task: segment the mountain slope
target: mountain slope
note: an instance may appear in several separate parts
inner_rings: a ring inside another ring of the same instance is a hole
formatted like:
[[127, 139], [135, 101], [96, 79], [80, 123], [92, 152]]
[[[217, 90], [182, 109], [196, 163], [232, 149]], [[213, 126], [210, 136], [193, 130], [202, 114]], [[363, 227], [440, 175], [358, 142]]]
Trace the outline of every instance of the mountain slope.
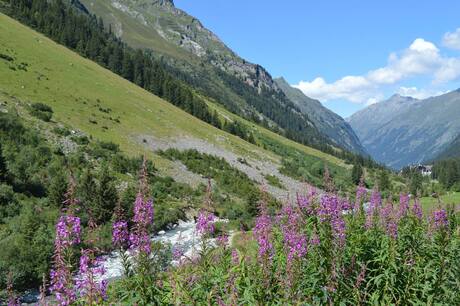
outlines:
[[[0, 100], [27, 110], [28, 103], [37, 102], [45, 103], [53, 108], [53, 120], [95, 139], [115, 142], [123, 151], [135, 156], [145, 153], [152, 157], [161, 173], [169, 175], [180, 181], [196, 180], [200, 183], [201, 178], [194, 176], [183, 167], [156, 154], [154, 150], [172, 147], [182, 149], [198, 149], [222, 157], [260, 184], [268, 184], [264, 176], [271, 174], [277, 176], [289, 190], [269, 187], [271, 193], [280, 198], [303, 188], [301, 183], [279, 172], [282, 156], [252, 144], [203, 122], [174, 106], [94, 63], [79, 56], [75, 53], [24, 26], [4, 15], [0, 14], [0, 89]], [[293, 142], [254, 124], [251, 128], [255, 134], [281, 144], [283, 148], [295, 148], [307, 156], [330, 164], [346, 173], [348, 168], [341, 160], [311, 148]], [[246, 160], [248, 164], [243, 164], [238, 160]]]
[[365, 154], [365, 150], [362, 146], [358, 138], [349, 124], [342, 118], [322, 105], [319, 101], [310, 98], [306, 96], [298, 89], [292, 87], [282, 78], [276, 78], [275, 82], [290, 100], [296, 104], [302, 112], [308, 115], [320, 132], [328, 136], [338, 145], [348, 150], [356, 152], [361, 154]]
[[174, 6], [173, 1], [121, 0], [79, 0], [90, 12], [102, 18], [107, 26], [124, 41], [133, 46], [152, 50], [151, 56], [159, 59], [166, 69], [177, 77], [238, 115], [269, 128], [296, 141], [322, 149], [331, 151], [329, 145], [336, 144], [319, 131], [307, 114], [302, 113], [294, 103], [288, 99], [265, 69], [259, 65], [250, 63], [241, 58], [230, 49], [214, 34], [203, 26], [200, 21]]
[[442, 152], [434, 159], [439, 160], [450, 158], [456, 158], [460, 157], [460, 135], [456, 138], [455, 138], [453, 142]]
[[422, 100], [418, 100], [408, 97], [394, 96], [388, 100], [368, 107], [349, 118], [350, 123], [368, 152], [377, 160], [395, 168], [400, 168], [406, 165], [430, 160], [445, 150], [460, 132], [460, 91], [453, 91], [443, 95]]

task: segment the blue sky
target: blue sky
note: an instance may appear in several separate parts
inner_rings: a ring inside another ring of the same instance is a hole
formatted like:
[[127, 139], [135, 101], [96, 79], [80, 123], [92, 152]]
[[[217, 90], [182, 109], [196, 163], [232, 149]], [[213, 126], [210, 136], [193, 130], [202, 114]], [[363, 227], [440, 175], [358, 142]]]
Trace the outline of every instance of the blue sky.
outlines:
[[306, 94], [321, 101], [326, 106], [345, 117], [362, 108], [397, 93], [423, 98], [460, 87], [460, 30], [456, 32], [460, 25], [460, 1], [415, 1], [411, 0], [389, 1], [363, 1], [350, 0], [325, 1], [287, 0], [283, 1], [257, 0], [175, 0], [175, 5], [201, 20], [205, 26], [218, 35], [228, 46], [245, 59], [263, 65], [274, 77], [284, 76], [290, 84], [298, 87]]

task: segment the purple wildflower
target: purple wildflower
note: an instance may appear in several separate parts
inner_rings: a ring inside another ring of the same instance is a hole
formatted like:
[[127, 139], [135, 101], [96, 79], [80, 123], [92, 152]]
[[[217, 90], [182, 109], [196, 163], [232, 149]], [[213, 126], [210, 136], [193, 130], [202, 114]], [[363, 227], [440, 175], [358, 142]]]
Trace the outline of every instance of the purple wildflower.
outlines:
[[379, 212], [381, 208], [382, 202], [381, 195], [377, 188], [374, 188], [371, 195], [371, 199], [369, 207], [367, 211], [365, 227], [368, 229], [372, 227], [374, 222], [375, 217]]
[[314, 231], [310, 238], [309, 243], [311, 245], [316, 246], [320, 245], [320, 239], [315, 229]]
[[129, 237], [128, 228], [128, 224], [126, 221], [120, 220], [121, 221], [117, 221], [113, 224], [112, 231], [112, 242], [115, 247], [117, 247], [121, 248], [125, 246], [128, 241]]
[[176, 245], [175, 247], [174, 245], [172, 252], [172, 256], [173, 260], [178, 261], [180, 261], [183, 256], [184, 256], [184, 252], [181, 246]]
[[228, 235], [227, 234], [223, 234], [217, 237], [217, 241], [218, 245], [224, 248], [228, 245], [229, 239]]
[[364, 182], [362, 178], [361, 178], [360, 182], [356, 190], [356, 198], [354, 210], [356, 214], [360, 212], [361, 208], [361, 204], [366, 200], [367, 195], [367, 191], [365, 187], [364, 186]]
[[153, 221], [153, 200], [146, 200], [142, 191], [140, 191], [137, 196], [134, 205], [134, 215], [133, 220], [134, 224], [134, 228], [129, 237], [130, 245], [131, 250], [138, 253], [144, 253], [148, 255], [151, 253], [151, 243], [150, 239], [149, 230]]
[[331, 225], [333, 232], [334, 239], [338, 245], [339, 247], [343, 247], [345, 243], [346, 237], [345, 231], [346, 229], [345, 222], [341, 216], [334, 216], [331, 221]]
[[214, 214], [211, 213], [204, 210], [201, 210], [198, 215], [196, 227], [197, 232], [203, 235], [211, 235], [214, 233], [215, 229], [215, 225], [214, 223], [216, 218]]
[[433, 229], [438, 230], [446, 228], [448, 225], [447, 213], [445, 209], [441, 209], [433, 211], [431, 218], [431, 225]]
[[239, 255], [237, 250], [236, 249], [232, 249], [231, 255], [232, 261], [233, 264], [236, 265], [239, 263]]
[[271, 236], [272, 224], [271, 218], [267, 215], [262, 215], [257, 217], [255, 222], [255, 226], [253, 232], [259, 246], [259, 256], [262, 257], [266, 257], [266, 256], [270, 257], [273, 247], [272, 243], [270, 241]]
[[412, 213], [418, 220], [422, 220], [423, 214], [422, 209], [420, 204], [419, 199], [416, 198], [413, 205], [411, 209]]
[[394, 239], [397, 239], [398, 233], [398, 217], [397, 213], [394, 209], [392, 203], [388, 203], [382, 208], [380, 217], [381, 224], [388, 236]]
[[330, 194], [326, 194], [321, 197], [320, 205], [318, 211], [318, 215], [321, 222], [329, 222], [332, 230], [332, 234], [335, 242], [338, 247], [343, 247], [346, 239], [345, 230], [346, 232], [345, 222], [343, 219], [343, 213], [342, 204], [343, 202], [338, 196]]
[[286, 250], [287, 254], [288, 264], [295, 258], [300, 258], [304, 256], [307, 252], [307, 240], [306, 236], [302, 234], [300, 230], [301, 226], [302, 218], [298, 210], [295, 210], [292, 205], [287, 204], [283, 206], [280, 214], [277, 216], [277, 220], [282, 230], [284, 239], [284, 246]]
[[87, 249], [83, 251], [80, 260], [79, 272], [80, 278], [76, 280], [76, 289], [78, 290], [79, 294], [89, 305], [98, 304], [106, 299], [107, 282], [105, 280], [99, 281], [97, 280], [103, 277], [106, 271], [101, 258], [95, 258], [94, 250]]
[[407, 194], [400, 193], [400, 201], [398, 217], [400, 219], [406, 216], [407, 216], [408, 210], [409, 210], [409, 206], [410, 196]]
[[70, 261], [71, 249], [72, 246], [80, 242], [81, 227], [79, 218], [69, 215], [60, 217], [56, 226], [55, 251], [53, 258], [54, 260], [54, 266], [52, 271], [51, 269], [51, 285], [50, 289], [56, 296], [59, 305], [69, 305], [76, 299], [73, 287], [71, 273], [68, 262]]

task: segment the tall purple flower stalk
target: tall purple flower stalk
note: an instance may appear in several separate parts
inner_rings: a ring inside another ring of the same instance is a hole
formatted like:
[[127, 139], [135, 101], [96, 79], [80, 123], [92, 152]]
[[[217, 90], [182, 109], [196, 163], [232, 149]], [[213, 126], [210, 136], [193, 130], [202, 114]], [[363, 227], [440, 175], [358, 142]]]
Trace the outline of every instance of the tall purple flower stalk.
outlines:
[[300, 209], [302, 212], [308, 214], [306, 215], [310, 215], [314, 213], [314, 200], [317, 194], [317, 191], [315, 187], [308, 185], [307, 191], [307, 195], [302, 195], [298, 193], [297, 194], [297, 204]]
[[283, 234], [284, 240], [284, 246], [287, 252], [287, 256], [288, 264], [290, 264], [294, 258], [301, 258], [306, 255], [307, 251], [307, 237], [301, 231], [301, 224], [302, 218], [298, 211], [294, 209], [293, 205], [286, 204], [282, 209], [280, 214], [277, 218], [281, 228]]
[[134, 205], [133, 228], [129, 236], [130, 248], [131, 251], [137, 254], [151, 255], [151, 248], [150, 231], [153, 221], [154, 210], [153, 205], [153, 199], [147, 199], [148, 183], [145, 157], [144, 160], [140, 176], [140, 187]]
[[336, 195], [330, 194], [324, 194], [321, 198], [320, 204], [317, 212], [321, 222], [329, 222], [332, 232], [333, 237], [335, 244], [339, 247], [343, 247], [345, 243], [346, 237], [346, 227], [345, 222], [343, 218], [343, 212], [342, 205], [343, 201]]
[[401, 193], [400, 196], [399, 211], [398, 215], [399, 219], [401, 219], [408, 215], [407, 214], [409, 210], [409, 204], [410, 198], [409, 194], [407, 194]]
[[417, 198], [415, 198], [413, 206], [411, 207], [411, 211], [414, 216], [419, 220], [422, 220], [423, 214], [419, 199]]
[[72, 257], [73, 252], [72, 247], [80, 242], [81, 229], [80, 220], [78, 217], [72, 216], [78, 202], [74, 196], [75, 192], [75, 184], [74, 180], [71, 180], [64, 204], [67, 204], [67, 214], [60, 216], [56, 226], [55, 249], [53, 257], [53, 267], [50, 273], [51, 283], [50, 291], [55, 294], [58, 304], [63, 306], [72, 304], [75, 300], [76, 296], [73, 285], [71, 266], [70, 262]]
[[112, 228], [112, 243], [114, 247], [123, 249], [126, 245], [129, 239], [128, 224], [127, 222], [123, 220], [119, 220], [119, 221], [114, 222]]
[[398, 220], [399, 220], [397, 212], [395, 211], [393, 206], [392, 203], [387, 203], [381, 210], [380, 218], [381, 224], [387, 235], [393, 239], [397, 239], [398, 233]]
[[371, 195], [370, 205], [369, 205], [366, 216], [366, 220], [365, 227], [369, 229], [373, 226], [374, 220], [379, 213], [382, 203], [381, 195], [377, 188], [374, 188]]
[[134, 222], [133, 230], [129, 236], [130, 246], [131, 251], [138, 253], [143, 253], [149, 255], [151, 252], [151, 243], [150, 239], [149, 230], [153, 221], [153, 200], [146, 200], [144, 194], [141, 192], [139, 192], [136, 198], [134, 205], [134, 213], [133, 224]]
[[361, 205], [362, 207], [363, 202], [365, 202], [367, 195], [367, 191], [365, 187], [364, 186], [364, 181], [362, 177], [356, 191], [356, 199], [354, 205], [354, 210], [355, 214], [359, 214], [361, 210]]
[[80, 278], [76, 280], [76, 289], [78, 290], [79, 294], [85, 301], [88, 305], [99, 304], [107, 298], [106, 292], [107, 290], [107, 281], [105, 280], [100, 281], [106, 272], [101, 259], [95, 257], [94, 251], [90, 249], [82, 250], [82, 254], [80, 258], [79, 274]]
[[214, 233], [215, 229], [215, 225], [214, 223], [216, 218], [214, 214], [204, 210], [200, 210], [197, 219], [196, 229], [199, 234], [206, 236], [212, 235]]
[[447, 213], [445, 209], [440, 209], [433, 211], [433, 212], [430, 219], [431, 227], [434, 230], [439, 230], [447, 228], [448, 224], [448, 220]]
[[265, 199], [262, 199], [259, 206], [259, 215], [255, 221], [255, 226], [253, 230], [254, 237], [257, 241], [259, 249], [259, 258], [264, 259], [270, 259], [272, 255], [273, 246], [271, 242], [272, 224], [272, 220], [269, 214], [268, 215], [267, 203]]

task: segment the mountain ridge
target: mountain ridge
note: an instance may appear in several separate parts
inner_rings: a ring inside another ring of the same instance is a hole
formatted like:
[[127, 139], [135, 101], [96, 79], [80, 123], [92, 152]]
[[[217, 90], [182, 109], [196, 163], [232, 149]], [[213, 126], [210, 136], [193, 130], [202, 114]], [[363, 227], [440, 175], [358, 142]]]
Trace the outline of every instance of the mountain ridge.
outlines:
[[[246, 61], [225, 45], [219, 37], [209, 30], [196, 18], [174, 6], [174, 2], [131, 0], [79, 0], [91, 13], [101, 17], [106, 25], [110, 25], [121, 39], [130, 45], [148, 50], [153, 50], [152, 55], [160, 60], [166, 68], [179, 78], [234, 113], [254, 122], [259, 123], [292, 139], [310, 145], [315, 145], [322, 150], [332, 151], [328, 146], [336, 146], [337, 142], [318, 130], [308, 114], [301, 112], [295, 104], [287, 98], [266, 69], [259, 65]], [[353, 152], [362, 152], [362, 147], [355, 145]]]
[[332, 111], [322, 105], [320, 101], [311, 98], [307, 96], [300, 90], [291, 86], [282, 76], [274, 79], [277, 84], [287, 97], [299, 107], [301, 111], [309, 115], [312, 120], [320, 131], [330, 137], [336, 144], [349, 150], [363, 154], [367, 154], [358, 137], [349, 124], [341, 117]]
[[421, 100], [410, 97], [404, 97], [396, 95], [385, 101], [370, 106], [361, 111], [354, 114], [348, 120], [360, 139], [363, 145], [374, 159], [394, 168], [400, 168], [410, 164], [426, 162], [433, 159], [450, 145], [460, 132], [460, 93], [457, 89], [445, 94]]

